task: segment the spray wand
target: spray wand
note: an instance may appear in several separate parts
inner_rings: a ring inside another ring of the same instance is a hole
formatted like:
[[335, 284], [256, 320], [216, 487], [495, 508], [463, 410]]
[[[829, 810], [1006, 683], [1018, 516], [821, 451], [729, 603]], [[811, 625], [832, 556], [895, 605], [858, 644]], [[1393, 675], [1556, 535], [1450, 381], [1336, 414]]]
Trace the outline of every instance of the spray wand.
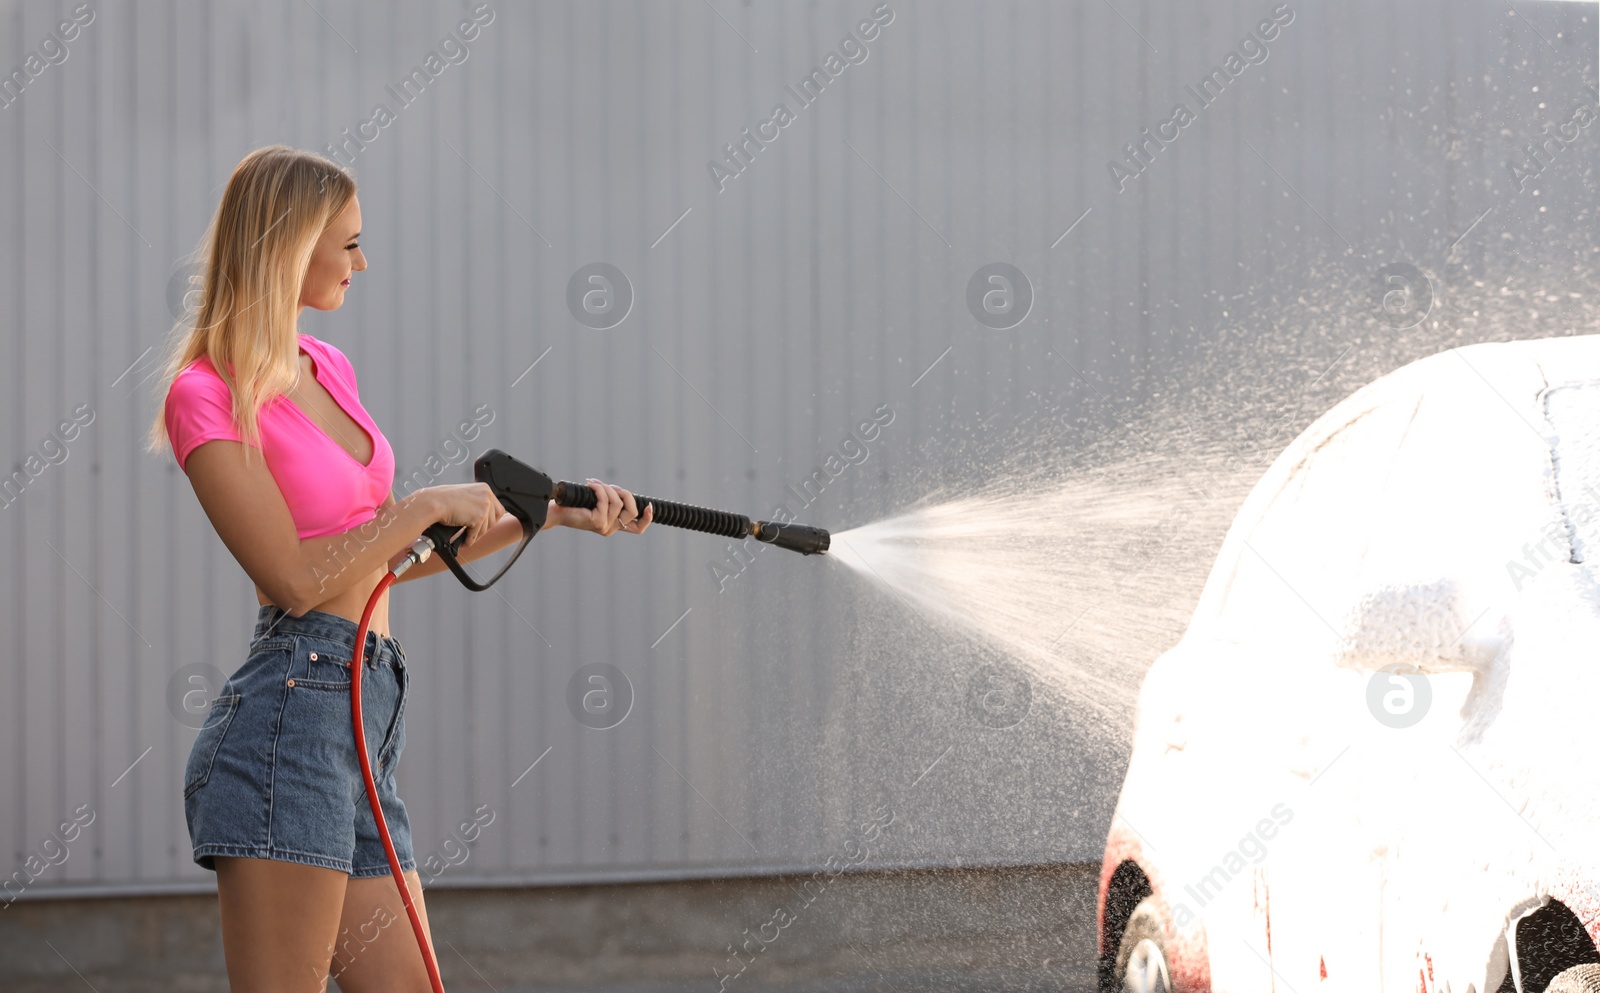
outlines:
[[[481, 583], [464, 571], [456, 558], [465, 530], [456, 525], [434, 524], [423, 533], [463, 584], [475, 591], [485, 590], [508, 569], [532, 536], [543, 526], [551, 499], [559, 506], [594, 509], [598, 497], [589, 486], [567, 481], [553, 482], [550, 477], [497, 449], [490, 449], [475, 462], [475, 479], [488, 485], [504, 507], [523, 523], [524, 542], [490, 581]], [[831, 535], [826, 530], [807, 525], [753, 520], [743, 515], [635, 494], [636, 505], [642, 510], [648, 504], [655, 505], [653, 523], [738, 539], [749, 537], [807, 555], [827, 552]], [[450, 540], [458, 530], [464, 532], [460, 540]]]
[[[474, 479], [487, 484], [505, 509], [520, 521], [524, 533], [522, 543], [493, 577], [482, 583], [465, 571], [456, 557], [467, 531], [463, 526], [435, 523], [411, 545], [402, 561], [382, 577], [366, 605], [357, 631], [352, 658], [350, 696], [356, 750], [370, 804], [391, 871], [411, 923], [434, 993], [444, 993], [435, 957], [414, 903], [383, 815], [366, 747], [360, 696], [363, 651], [372, 612], [386, 589], [413, 565], [422, 563], [436, 550], [448, 567], [469, 590], [484, 591], [501, 578], [545, 523], [551, 499], [559, 506], [594, 509], [598, 498], [591, 487], [567, 481], [553, 482], [549, 476], [494, 448], [475, 460]], [[827, 530], [801, 524], [753, 520], [743, 515], [634, 494], [637, 507], [655, 506], [652, 522], [741, 540], [748, 537], [807, 555], [827, 552], [831, 536]]]

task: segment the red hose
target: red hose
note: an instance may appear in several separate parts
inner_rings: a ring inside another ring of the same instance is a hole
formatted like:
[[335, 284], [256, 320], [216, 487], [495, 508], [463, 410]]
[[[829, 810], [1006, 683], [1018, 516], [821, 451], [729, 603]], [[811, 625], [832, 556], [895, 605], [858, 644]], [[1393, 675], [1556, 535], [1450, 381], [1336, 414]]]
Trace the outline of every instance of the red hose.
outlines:
[[356, 748], [367, 794], [392, 874], [411, 923], [434, 993], [444, 993], [438, 967], [419, 913], [414, 904], [387, 826], [371, 769], [364, 734], [360, 690], [367, 632], [371, 616], [379, 599], [398, 576], [391, 570], [380, 580], [365, 608], [357, 631], [351, 667], [350, 695]]

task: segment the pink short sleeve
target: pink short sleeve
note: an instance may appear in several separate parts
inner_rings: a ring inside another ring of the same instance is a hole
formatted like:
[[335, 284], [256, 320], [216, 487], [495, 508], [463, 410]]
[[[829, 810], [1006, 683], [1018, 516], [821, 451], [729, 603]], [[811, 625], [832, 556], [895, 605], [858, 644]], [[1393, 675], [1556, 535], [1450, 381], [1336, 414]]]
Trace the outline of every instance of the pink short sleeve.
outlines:
[[242, 441], [231, 421], [231, 397], [226, 384], [213, 374], [192, 366], [179, 373], [171, 385], [165, 403], [164, 416], [174, 455], [181, 468], [185, 468], [188, 455], [204, 441], [220, 439]]
[[[360, 394], [353, 366], [342, 351], [330, 343], [319, 339], [311, 339], [331, 361], [331, 366], [337, 374], [348, 386], [352, 394]], [[310, 335], [303, 335], [309, 339]]]

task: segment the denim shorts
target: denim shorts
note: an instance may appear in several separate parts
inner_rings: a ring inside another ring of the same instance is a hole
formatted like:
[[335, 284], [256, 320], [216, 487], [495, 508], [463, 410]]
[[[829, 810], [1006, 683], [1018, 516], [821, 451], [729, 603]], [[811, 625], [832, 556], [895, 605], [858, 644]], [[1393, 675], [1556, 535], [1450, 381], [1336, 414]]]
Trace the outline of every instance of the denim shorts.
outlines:
[[[273, 605], [262, 605], [244, 664], [224, 683], [192, 745], [184, 773], [184, 808], [196, 863], [214, 871], [213, 856], [235, 856], [295, 862], [337, 870], [354, 877], [386, 875], [390, 870], [366, 793], [355, 748], [350, 707], [350, 665], [357, 623], [316, 609], [296, 618]], [[363, 720], [368, 752], [384, 815], [403, 870], [415, 869], [407, 812], [396, 791], [395, 768], [404, 743], [403, 715], [410, 681], [400, 641], [368, 631], [361, 688]]]

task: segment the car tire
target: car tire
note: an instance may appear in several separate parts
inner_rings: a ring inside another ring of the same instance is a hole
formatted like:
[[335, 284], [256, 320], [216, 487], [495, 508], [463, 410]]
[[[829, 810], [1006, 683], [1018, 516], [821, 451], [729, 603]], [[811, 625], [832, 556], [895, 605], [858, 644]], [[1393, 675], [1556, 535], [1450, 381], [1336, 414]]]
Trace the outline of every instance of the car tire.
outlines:
[[1147, 897], [1136, 906], [1128, 920], [1119, 944], [1113, 972], [1113, 988], [1124, 993], [1172, 993], [1171, 971], [1166, 949], [1166, 935], [1159, 906], [1153, 897]]
[[1570, 967], [1557, 975], [1546, 988], [1545, 993], [1600, 993], [1600, 964], [1588, 963]]

